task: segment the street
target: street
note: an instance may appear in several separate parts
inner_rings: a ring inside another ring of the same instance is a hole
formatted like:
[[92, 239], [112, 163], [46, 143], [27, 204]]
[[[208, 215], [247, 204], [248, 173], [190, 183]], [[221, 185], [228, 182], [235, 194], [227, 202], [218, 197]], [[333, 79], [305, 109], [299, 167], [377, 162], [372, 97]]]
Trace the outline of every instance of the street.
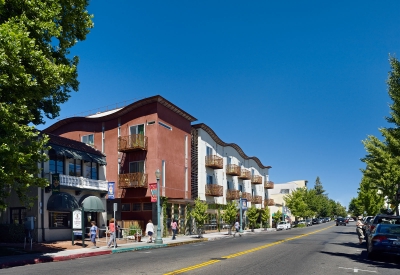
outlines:
[[0, 274], [116, 274], [120, 275], [127, 274], [263, 274], [342, 274], [346, 273], [377, 274], [399, 274], [400, 268], [399, 257], [392, 257], [375, 261], [366, 260], [366, 245], [357, 245], [357, 236], [355, 232], [355, 224], [351, 223], [347, 226], [335, 226], [334, 221], [329, 223], [303, 228], [275, 232], [247, 233], [241, 237], [237, 236], [218, 240], [152, 250], [131, 252], [77, 259], [69, 261], [48, 263], [17, 267], [0, 270]]

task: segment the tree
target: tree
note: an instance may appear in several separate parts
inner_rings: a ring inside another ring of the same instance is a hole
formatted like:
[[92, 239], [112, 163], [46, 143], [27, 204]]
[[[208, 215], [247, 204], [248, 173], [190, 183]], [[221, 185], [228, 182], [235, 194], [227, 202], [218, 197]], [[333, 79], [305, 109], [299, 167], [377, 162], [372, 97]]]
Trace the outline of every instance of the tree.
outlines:
[[222, 215], [223, 221], [229, 224], [228, 230], [228, 234], [231, 235], [231, 226], [235, 221], [237, 217], [237, 206], [235, 202], [234, 201], [230, 201], [232, 202], [227, 203], [226, 207]]
[[264, 225], [264, 228], [269, 228], [270, 209], [267, 207], [266, 207], [261, 211], [260, 215], [261, 213], [261, 220]]
[[[0, 207], [4, 208], [11, 190], [15, 190], [22, 202], [26, 201], [25, 190], [30, 186], [43, 187], [44, 183], [42, 179], [36, 177], [37, 173], [37, 161], [43, 160], [46, 136], [38, 143], [38, 137], [33, 128], [27, 127], [30, 123], [37, 125], [44, 122], [43, 117], [54, 118], [59, 115], [60, 105], [68, 100], [70, 92], [78, 90], [79, 83], [77, 79], [77, 73], [78, 57], [71, 55], [70, 50], [78, 41], [83, 41], [93, 26], [91, 17], [86, 10], [89, 0], [57, 0], [51, 1], [39, 0], [31, 1], [9, 0], [1, 0], [0, 5], [0, 87], [1, 119], [2, 117], [0, 152], [1, 165], [0, 178]], [[20, 139], [14, 147], [15, 138]], [[9, 132], [16, 132], [19, 136], [15, 136]], [[6, 117], [9, 121], [3, 122]]]
[[319, 176], [317, 176], [315, 183], [314, 190], [315, 190], [317, 195], [323, 195], [325, 192], [325, 190], [324, 190], [321, 182]]
[[305, 188], [299, 188], [295, 190], [294, 190], [289, 194], [285, 196], [284, 197], [285, 205], [289, 208], [291, 212], [296, 218], [301, 217], [307, 217], [309, 213], [309, 209], [307, 203], [305, 202], [307, 189]]
[[349, 213], [353, 216], [359, 216], [364, 214], [364, 208], [361, 201], [357, 198], [352, 198], [349, 204], [348, 210], [349, 208]]
[[200, 198], [197, 198], [195, 201], [195, 205], [193, 211], [192, 209], [191, 215], [194, 219], [195, 220], [198, 231], [198, 237], [201, 238], [202, 236], [202, 232], [204, 224], [207, 218], [208, 217], [207, 212], [208, 207], [206, 203], [200, 200]]
[[[359, 202], [362, 209], [362, 215], [365, 211], [368, 215], [375, 215], [383, 209], [384, 205], [384, 198], [381, 194], [381, 192], [375, 185], [368, 177], [363, 177], [358, 190], [358, 194], [357, 201]], [[349, 208], [350, 211], [350, 205]]]
[[273, 216], [272, 218], [276, 226], [277, 226], [278, 222], [281, 220], [282, 216], [282, 213], [279, 209]]
[[255, 206], [251, 206], [247, 211], [247, 217], [249, 221], [249, 223], [252, 229], [252, 232], [254, 232], [254, 228], [259, 217], [259, 213], [257, 208]]

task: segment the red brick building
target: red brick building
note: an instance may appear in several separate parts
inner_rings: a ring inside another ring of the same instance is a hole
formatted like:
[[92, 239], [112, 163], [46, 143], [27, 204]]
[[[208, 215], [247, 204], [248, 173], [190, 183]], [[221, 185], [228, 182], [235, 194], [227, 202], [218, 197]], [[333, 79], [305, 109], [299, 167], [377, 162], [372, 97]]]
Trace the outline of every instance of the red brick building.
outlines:
[[160, 96], [153, 96], [135, 102], [125, 107], [85, 117], [73, 117], [61, 120], [43, 131], [89, 144], [106, 155], [107, 164], [106, 169], [106, 178], [108, 182], [115, 182], [115, 199], [107, 199], [108, 220], [112, 217], [112, 203], [118, 202], [117, 220], [146, 222], [151, 218], [155, 223], [157, 213], [155, 203], [151, 203], [148, 184], [156, 182], [155, 170], [159, 169], [161, 173], [160, 182], [161, 196], [168, 198], [167, 220], [175, 217], [183, 222], [184, 210], [183, 204], [191, 200], [190, 172], [191, 132], [191, 122], [196, 121], [194, 117]]

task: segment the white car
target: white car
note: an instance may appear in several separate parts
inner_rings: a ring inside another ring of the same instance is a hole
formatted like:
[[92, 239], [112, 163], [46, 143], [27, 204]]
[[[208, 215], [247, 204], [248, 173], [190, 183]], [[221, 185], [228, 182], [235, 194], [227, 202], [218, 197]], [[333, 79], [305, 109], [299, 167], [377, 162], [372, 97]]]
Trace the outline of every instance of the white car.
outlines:
[[291, 229], [291, 226], [289, 222], [285, 221], [281, 221], [281, 223], [280, 221], [277, 227], [277, 230], [284, 230]]

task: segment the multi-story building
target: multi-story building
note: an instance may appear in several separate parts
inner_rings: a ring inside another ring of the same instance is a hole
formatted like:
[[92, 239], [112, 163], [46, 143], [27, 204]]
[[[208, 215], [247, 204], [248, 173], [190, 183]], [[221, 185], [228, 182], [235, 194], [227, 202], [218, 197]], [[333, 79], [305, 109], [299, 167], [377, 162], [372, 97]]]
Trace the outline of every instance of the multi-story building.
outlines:
[[273, 188], [273, 184], [269, 180], [268, 170], [272, 167], [263, 165], [257, 157], [248, 157], [237, 144], [223, 142], [210, 127], [202, 123], [200, 124], [192, 125], [192, 195], [193, 199], [198, 197], [209, 204], [210, 219], [214, 218], [217, 212], [215, 205], [223, 205], [232, 200], [239, 200], [239, 194], [241, 194], [243, 199], [247, 199], [247, 206], [255, 205], [258, 208], [263, 208], [268, 197], [268, 189]]
[[114, 199], [108, 198], [107, 203], [108, 220], [113, 216], [113, 203], [117, 203], [116, 220], [123, 221], [122, 226], [136, 220], [143, 228], [148, 219], [152, 219], [155, 224], [157, 220], [156, 204], [151, 202], [150, 183], [156, 183], [155, 171], [159, 169], [161, 173], [160, 182], [160, 196], [168, 198], [167, 209], [167, 225], [171, 218], [179, 219], [182, 225], [184, 219], [186, 202], [191, 200], [190, 176], [191, 124], [195, 118], [170, 102], [160, 96], [153, 96], [135, 102], [125, 107], [84, 117], [74, 117], [63, 119], [43, 131], [86, 143], [99, 150], [107, 156], [107, 180], [111, 183], [115, 183]]
[[48, 154], [49, 160], [38, 164], [42, 171], [38, 176], [49, 180], [49, 186], [45, 188], [30, 187], [29, 192], [29, 196], [38, 198], [30, 208], [21, 204], [15, 192], [11, 192], [11, 194], [7, 201], [8, 207], [5, 212], [0, 215], [2, 223], [10, 223], [23, 224], [28, 216], [34, 220], [34, 224], [33, 237], [35, 241], [41, 242], [46, 241], [65, 240], [71, 238], [72, 222], [72, 212], [80, 208], [88, 203], [99, 206], [94, 209], [89, 207], [84, 213], [83, 218], [85, 227], [90, 227], [90, 220], [96, 221], [99, 226], [105, 225], [106, 219], [106, 215], [105, 211], [106, 205], [105, 197], [107, 193], [107, 186], [105, 166], [106, 164], [105, 155], [99, 151], [81, 142], [49, 134], [49, 141], [47, 145], [52, 148], [44, 153]]
[[270, 191], [268, 199], [268, 202], [271, 206], [271, 216], [279, 210], [282, 212], [286, 212], [287, 213], [283, 213], [286, 217], [292, 221], [294, 221], [295, 216], [291, 215], [290, 209], [287, 209], [284, 205], [284, 196], [290, 194], [295, 190], [299, 188], [306, 188], [307, 186], [308, 181], [306, 180], [295, 180], [297, 181], [293, 181], [285, 183], [275, 184], [273, 190]]

